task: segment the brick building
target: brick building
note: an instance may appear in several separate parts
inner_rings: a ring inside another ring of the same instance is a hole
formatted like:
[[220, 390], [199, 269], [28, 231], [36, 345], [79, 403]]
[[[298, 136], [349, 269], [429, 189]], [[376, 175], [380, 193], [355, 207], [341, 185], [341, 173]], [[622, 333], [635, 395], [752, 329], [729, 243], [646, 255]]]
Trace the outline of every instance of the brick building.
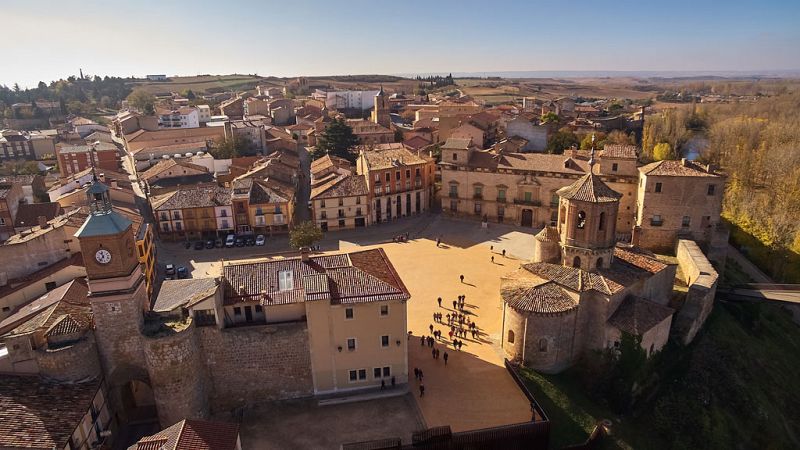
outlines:
[[68, 177], [93, 166], [100, 170], [106, 170], [116, 172], [120, 170], [120, 152], [114, 143], [100, 142], [99, 141], [91, 144], [81, 145], [64, 145], [56, 148], [56, 154], [58, 161], [59, 170], [61, 177]]
[[365, 177], [368, 190], [372, 198], [371, 212], [373, 223], [391, 220], [395, 218], [419, 214], [430, 209], [434, 195], [435, 160], [430, 156], [408, 150], [403, 145], [399, 144], [386, 144], [361, 148], [357, 165], [357, 173]]

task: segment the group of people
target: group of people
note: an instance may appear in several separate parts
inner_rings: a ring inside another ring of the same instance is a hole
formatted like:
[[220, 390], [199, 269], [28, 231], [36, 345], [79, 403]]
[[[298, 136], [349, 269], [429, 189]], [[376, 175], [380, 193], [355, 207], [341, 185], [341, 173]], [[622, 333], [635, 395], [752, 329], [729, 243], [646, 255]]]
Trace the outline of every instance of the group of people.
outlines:
[[407, 232], [393, 237], [393, 242], [405, 242], [409, 240], [409, 233]]

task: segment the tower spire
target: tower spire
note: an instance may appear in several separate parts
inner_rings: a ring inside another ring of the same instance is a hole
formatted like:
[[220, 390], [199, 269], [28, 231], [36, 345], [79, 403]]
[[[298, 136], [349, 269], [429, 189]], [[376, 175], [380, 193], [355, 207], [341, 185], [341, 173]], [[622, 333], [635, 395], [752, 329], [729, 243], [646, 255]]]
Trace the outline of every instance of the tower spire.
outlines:
[[588, 162], [589, 166], [589, 174], [593, 173], [593, 166], [595, 163], [595, 145], [594, 147], [595, 140], [595, 136], [593, 133], [591, 139], [592, 140], [592, 144], [590, 153], [590, 157]]

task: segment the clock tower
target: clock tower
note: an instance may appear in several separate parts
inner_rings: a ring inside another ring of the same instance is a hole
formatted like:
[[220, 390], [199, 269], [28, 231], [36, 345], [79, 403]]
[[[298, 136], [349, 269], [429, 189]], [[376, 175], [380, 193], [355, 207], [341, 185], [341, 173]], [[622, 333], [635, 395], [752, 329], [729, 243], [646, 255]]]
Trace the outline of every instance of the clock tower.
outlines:
[[141, 332], [144, 320], [144, 313], [149, 307], [144, 279], [135, 250], [134, 233], [130, 220], [113, 209], [108, 187], [95, 178], [86, 191], [90, 214], [75, 235], [79, 241], [87, 273], [89, 293], [95, 324], [95, 334], [105, 375], [112, 389], [136, 380], [146, 381], [148, 377], [143, 349]]

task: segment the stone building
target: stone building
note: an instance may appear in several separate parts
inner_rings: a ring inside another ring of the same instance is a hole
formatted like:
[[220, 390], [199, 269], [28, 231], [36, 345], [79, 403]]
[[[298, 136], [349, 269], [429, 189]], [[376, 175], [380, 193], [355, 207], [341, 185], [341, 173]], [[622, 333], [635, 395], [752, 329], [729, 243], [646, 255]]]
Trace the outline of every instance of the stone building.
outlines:
[[234, 222], [231, 199], [232, 195], [232, 189], [213, 185], [195, 185], [193, 186], [181, 186], [170, 192], [151, 197], [151, 205], [155, 218], [158, 223], [158, 233], [162, 238], [173, 239], [189, 239], [217, 237], [226, 235], [234, 230]]
[[407, 149], [400, 143], [361, 148], [357, 162], [357, 173], [365, 177], [368, 190], [373, 202], [371, 206], [372, 222], [376, 223], [421, 213], [430, 209], [434, 194], [434, 178], [435, 160], [427, 155]]
[[720, 259], [718, 255], [724, 253], [727, 246], [728, 235], [722, 226], [720, 217], [725, 186], [725, 176], [713, 167], [682, 159], [657, 161], [639, 168], [640, 176], [637, 194], [637, 203], [640, 207], [636, 216], [634, 232], [634, 242], [643, 247], [655, 250], [672, 250], [678, 238], [690, 239], [705, 244], [710, 250], [709, 258]]
[[641, 347], [650, 355], [660, 350], [668, 341], [674, 309], [668, 307], [677, 266], [661, 261], [651, 254], [634, 247], [616, 246], [615, 230], [621, 194], [613, 190], [594, 173], [595, 159], [591, 153], [586, 174], [572, 184], [558, 190], [558, 208], [557, 225], [544, 228], [536, 237], [534, 259], [503, 279], [501, 287], [504, 308], [502, 348], [510, 360], [520, 361], [537, 370], [554, 373], [569, 367], [586, 351], [613, 348], [619, 345], [621, 332], [641, 337]]
[[347, 119], [346, 121], [347, 125], [353, 129], [353, 133], [357, 136], [361, 145], [374, 145], [392, 143], [394, 140], [394, 132], [388, 128], [376, 123], [362, 119]]
[[[449, 139], [442, 147], [441, 169], [442, 179], [441, 201], [442, 210], [453, 215], [470, 216], [487, 221], [509, 223], [530, 227], [555, 226], [559, 198], [557, 191], [578, 179], [588, 171], [589, 153], [584, 151], [573, 150], [561, 155], [526, 153], [509, 153], [493, 150], [480, 150], [472, 141], [460, 139]], [[616, 227], [622, 237], [629, 235], [633, 222], [636, 204], [637, 163], [635, 147], [625, 146], [605, 146], [592, 170], [597, 176], [623, 196], [619, 200], [620, 209]]]
[[311, 189], [310, 199], [312, 206], [312, 216], [315, 222], [322, 231], [354, 228], [367, 226], [371, 224], [370, 197], [364, 175], [347, 175], [331, 175], [320, 181]]
[[390, 129], [391, 124], [390, 113], [390, 109], [387, 97], [382, 87], [380, 90], [374, 97], [374, 106], [371, 115], [371, 121], [385, 128]]

